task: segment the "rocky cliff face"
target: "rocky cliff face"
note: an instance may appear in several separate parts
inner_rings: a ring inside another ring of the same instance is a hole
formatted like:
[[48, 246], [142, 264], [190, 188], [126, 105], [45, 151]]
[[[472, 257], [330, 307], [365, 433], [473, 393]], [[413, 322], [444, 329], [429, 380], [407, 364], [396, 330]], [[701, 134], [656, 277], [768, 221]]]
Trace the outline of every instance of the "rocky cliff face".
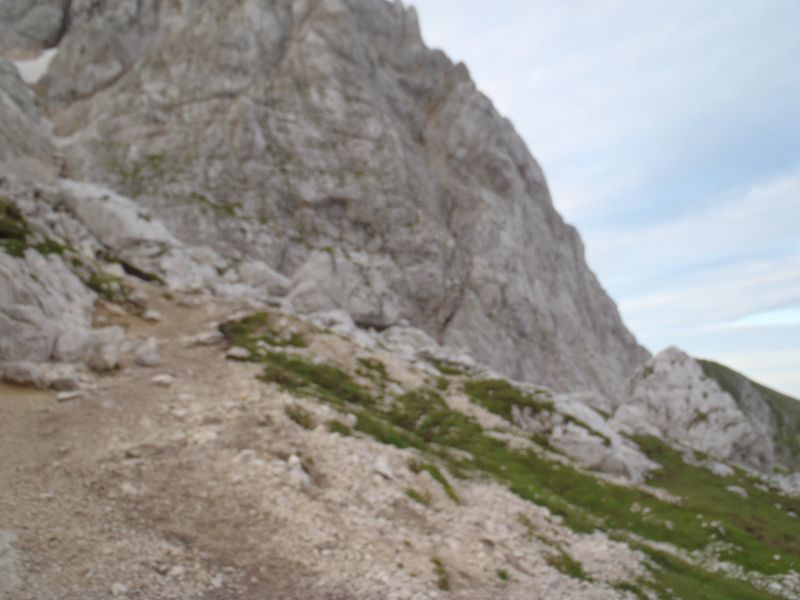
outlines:
[[358, 0], [247, 2], [72, 2], [68, 28], [41, 88], [73, 178], [104, 182], [151, 208], [184, 243], [209, 244], [232, 262], [256, 258], [293, 281], [289, 296], [298, 311], [344, 308], [362, 326], [381, 330], [406, 320], [446, 344], [467, 349], [474, 357], [516, 378], [538, 381], [561, 390], [590, 389], [618, 397], [629, 373], [648, 356], [623, 325], [616, 308], [587, 267], [578, 235], [554, 210], [541, 170], [511, 126], [473, 85], [466, 69], [422, 44], [415, 12], [398, 3]]

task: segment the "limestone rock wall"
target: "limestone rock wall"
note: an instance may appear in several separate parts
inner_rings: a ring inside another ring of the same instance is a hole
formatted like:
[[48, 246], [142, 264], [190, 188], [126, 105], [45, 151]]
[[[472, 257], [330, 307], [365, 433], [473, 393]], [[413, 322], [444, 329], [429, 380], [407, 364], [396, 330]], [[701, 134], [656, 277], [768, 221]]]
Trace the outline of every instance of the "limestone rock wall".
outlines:
[[625, 327], [616, 308], [585, 263], [579, 236], [555, 211], [541, 170], [511, 125], [474, 86], [465, 67], [424, 46], [414, 10], [397, 3], [369, 0], [199, 2], [123, 2], [73, 3], [69, 29], [41, 86], [73, 178], [104, 182], [152, 209], [176, 236], [189, 245], [209, 244], [221, 255], [263, 262], [292, 282], [290, 296], [305, 310], [345, 309], [362, 325], [383, 329], [407, 319], [445, 344], [467, 349], [478, 360], [516, 378], [539, 381], [559, 390], [595, 390], [618, 398], [628, 375], [648, 356]]

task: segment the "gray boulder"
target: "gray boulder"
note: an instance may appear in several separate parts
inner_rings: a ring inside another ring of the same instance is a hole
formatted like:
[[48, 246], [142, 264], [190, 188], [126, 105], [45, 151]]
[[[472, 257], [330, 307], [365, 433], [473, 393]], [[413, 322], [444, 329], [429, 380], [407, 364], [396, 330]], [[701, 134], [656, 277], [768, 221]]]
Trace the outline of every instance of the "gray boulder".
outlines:
[[82, 354], [84, 346], [88, 343], [92, 312], [96, 295], [84, 285], [58, 255], [45, 256], [33, 249], [28, 249], [21, 258], [14, 257], [0, 250], [0, 347], [0, 362], [30, 361], [43, 362], [53, 359], [74, 360]]
[[242, 282], [256, 289], [263, 290], [269, 295], [281, 297], [286, 295], [290, 289], [291, 283], [289, 279], [268, 266], [266, 263], [258, 261], [245, 261], [238, 266], [238, 275]]
[[158, 366], [161, 362], [158, 340], [154, 337], [150, 337], [138, 347], [134, 355], [134, 360], [137, 365], [150, 368]]
[[102, 373], [113, 370], [119, 365], [121, 349], [125, 337], [122, 328], [115, 326], [94, 331], [90, 340], [86, 362], [89, 367], [95, 371]]

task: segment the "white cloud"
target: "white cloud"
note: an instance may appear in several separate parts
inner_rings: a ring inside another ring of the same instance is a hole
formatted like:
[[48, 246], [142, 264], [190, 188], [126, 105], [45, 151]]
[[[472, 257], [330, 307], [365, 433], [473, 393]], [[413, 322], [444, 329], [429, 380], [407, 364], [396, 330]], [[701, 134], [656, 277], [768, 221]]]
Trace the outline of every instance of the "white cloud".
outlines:
[[[682, 281], [691, 274], [706, 278], [709, 272], [718, 272], [745, 286], [746, 281], [737, 270], [745, 265], [752, 274], [774, 268], [781, 279], [781, 262], [797, 258], [796, 244], [800, 234], [800, 172], [770, 180], [708, 199], [699, 198], [695, 204], [697, 208], [678, 216], [659, 221], [649, 226], [626, 224], [591, 231], [587, 237], [591, 262], [599, 271], [607, 285], [624, 293], [641, 286], [663, 284], [678, 278]], [[742, 307], [739, 317], [750, 313], [751, 307]]]
[[590, 258], [601, 279], [620, 302], [620, 309], [627, 323], [643, 343], [655, 351], [674, 343], [696, 355], [714, 358], [784, 391], [800, 396], [800, 294], [800, 250], [796, 245], [800, 234], [800, 173], [778, 178], [698, 204], [698, 210], [647, 227], [611, 229], [597, 233], [589, 239]]
[[737, 328], [782, 327], [800, 325], [800, 308], [787, 308], [782, 309], [756, 313], [723, 325], [720, 327]]

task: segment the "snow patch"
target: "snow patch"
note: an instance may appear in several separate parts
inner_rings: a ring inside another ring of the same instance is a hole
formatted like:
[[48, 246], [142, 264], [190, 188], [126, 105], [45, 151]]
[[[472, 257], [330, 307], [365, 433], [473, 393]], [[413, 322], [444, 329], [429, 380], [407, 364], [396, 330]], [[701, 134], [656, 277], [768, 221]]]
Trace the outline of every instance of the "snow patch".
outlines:
[[22, 78], [27, 84], [32, 85], [38, 83], [47, 71], [51, 62], [58, 52], [58, 48], [51, 48], [44, 51], [36, 57], [31, 59], [11, 61], [17, 68]]

